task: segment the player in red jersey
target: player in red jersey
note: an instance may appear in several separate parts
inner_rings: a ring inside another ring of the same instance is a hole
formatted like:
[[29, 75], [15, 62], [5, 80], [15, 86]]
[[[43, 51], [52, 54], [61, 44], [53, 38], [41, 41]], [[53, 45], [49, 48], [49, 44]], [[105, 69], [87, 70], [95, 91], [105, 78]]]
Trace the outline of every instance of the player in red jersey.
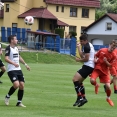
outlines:
[[114, 39], [109, 45], [109, 48], [103, 48], [98, 51], [95, 55], [95, 60], [94, 60], [96, 64], [95, 65], [94, 71], [92, 72], [90, 80], [91, 84], [95, 86], [95, 91], [96, 95], [98, 92], [99, 84], [97, 84], [96, 80], [98, 76], [100, 80], [100, 83], [104, 83], [106, 87], [106, 94], [107, 96], [106, 101], [112, 106], [114, 106], [114, 104], [112, 100], [110, 98], [111, 93], [110, 82], [110, 78], [109, 67], [112, 67], [112, 64], [115, 59], [116, 59], [116, 55], [114, 51], [117, 45], [117, 43]]
[[[112, 64], [112, 67], [110, 69], [110, 74], [111, 74], [113, 78], [110, 83], [111, 84], [113, 84], [114, 89], [114, 93], [117, 94], [117, 59], [115, 59]], [[114, 51], [116, 54], [117, 57], [117, 49], [114, 50]], [[106, 91], [106, 86], [104, 84], [104, 88]]]

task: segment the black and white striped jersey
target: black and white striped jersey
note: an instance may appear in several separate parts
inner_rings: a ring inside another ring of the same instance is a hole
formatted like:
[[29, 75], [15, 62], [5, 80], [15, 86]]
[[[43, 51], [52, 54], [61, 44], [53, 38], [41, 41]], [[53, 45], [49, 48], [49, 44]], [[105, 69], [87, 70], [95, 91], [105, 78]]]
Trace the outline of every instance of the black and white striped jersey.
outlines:
[[94, 64], [95, 66], [94, 62], [94, 58], [95, 52], [94, 48], [92, 44], [88, 42], [87, 44], [82, 47], [83, 54], [84, 53], [89, 53], [89, 60], [86, 62], [84, 62], [84, 65], [94, 68]]
[[5, 52], [5, 56], [8, 56], [10, 60], [16, 63], [17, 64], [19, 64], [19, 67], [15, 67], [15, 66], [9, 63], [8, 62], [7, 68], [7, 72], [15, 70], [21, 70], [21, 68], [19, 62], [19, 55], [20, 57], [19, 52], [17, 47], [12, 48], [14, 47], [10, 47], [10, 45], [6, 47]]

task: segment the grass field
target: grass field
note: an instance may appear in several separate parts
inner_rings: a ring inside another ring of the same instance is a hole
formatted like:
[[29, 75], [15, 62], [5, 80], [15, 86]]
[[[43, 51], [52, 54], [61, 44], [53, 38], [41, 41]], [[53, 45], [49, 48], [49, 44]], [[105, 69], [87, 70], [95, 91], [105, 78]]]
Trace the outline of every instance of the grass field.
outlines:
[[88, 103], [81, 107], [80, 108], [72, 106], [76, 99], [76, 96], [72, 82], [72, 78], [78, 68], [80, 68], [80, 65], [70, 65], [50, 64], [37, 64], [33, 63], [33, 64], [30, 63], [31, 70], [30, 72], [26, 70], [24, 66], [22, 66], [22, 70], [23, 70], [26, 82], [25, 85], [25, 94], [23, 100], [23, 104], [27, 106], [26, 108], [20, 108], [15, 106], [17, 101], [17, 90], [11, 97], [9, 106], [5, 106], [4, 102], [4, 98], [8, 91], [8, 90], [12, 84], [10, 82], [9, 77], [8, 79], [6, 72], [5, 74], [2, 78], [3, 84], [0, 84], [0, 113], [0, 117], [105, 117], [117, 117], [117, 95], [112, 92], [112, 96], [111, 97], [114, 102], [115, 106], [113, 107], [109, 106], [109, 104], [105, 101], [106, 97], [101, 84], [100, 88], [99, 93], [97, 96], [94, 92], [94, 88], [89, 82], [89, 78], [87, 78], [87, 79], [84, 83], [86, 87], [86, 91], [88, 102]]

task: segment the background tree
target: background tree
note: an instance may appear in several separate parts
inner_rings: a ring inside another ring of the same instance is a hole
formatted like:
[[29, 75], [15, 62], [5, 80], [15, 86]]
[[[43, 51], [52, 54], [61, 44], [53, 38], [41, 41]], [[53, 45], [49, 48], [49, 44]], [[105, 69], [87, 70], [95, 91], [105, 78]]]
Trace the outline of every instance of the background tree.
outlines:
[[96, 20], [103, 16], [105, 13], [117, 13], [117, 0], [100, 0], [100, 8], [96, 9], [96, 13], [95, 18]]

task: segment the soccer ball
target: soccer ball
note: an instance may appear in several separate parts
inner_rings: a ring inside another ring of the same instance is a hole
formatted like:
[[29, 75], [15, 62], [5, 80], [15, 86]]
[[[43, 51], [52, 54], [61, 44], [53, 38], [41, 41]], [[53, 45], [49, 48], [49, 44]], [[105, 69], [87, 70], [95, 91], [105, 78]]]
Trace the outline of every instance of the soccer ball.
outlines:
[[26, 16], [24, 20], [25, 24], [30, 25], [32, 25], [34, 22], [34, 18], [31, 16]]

